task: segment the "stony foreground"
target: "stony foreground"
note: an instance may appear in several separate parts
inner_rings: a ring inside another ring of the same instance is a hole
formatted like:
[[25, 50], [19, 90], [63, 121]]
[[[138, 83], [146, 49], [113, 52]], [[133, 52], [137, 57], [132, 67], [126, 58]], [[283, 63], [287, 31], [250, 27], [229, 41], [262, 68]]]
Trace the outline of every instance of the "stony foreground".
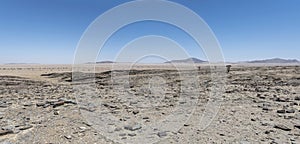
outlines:
[[[81, 83], [72, 83], [72, 74], [68, 72], [57, 72], [41, 74], [40, 78], [25, 77], [6, 74], [0, 76], [0, 143], [36, 143], [40, 144], [47, 143], [97, 143], [101, 144], [110, 143], [128, 143], [145, 140], [152, 140], [157, 143], [270, 143], [300, 143], [300, 66], [237, 67], [233, 66], [231, 71], [227, 76], [224, 94], [220, 96], [223, 100], [216, 117], [206, 129], [202, 130], [197, 126], [199, 123], [197, 117], [200, 117], [205, 108], [207, 102], [211, 99], [209, 95], [212, 82], [209, 70], [205, 69], [198, 70], [197, 72], [180, 74], [174, 70], [164, 70], [160, 69], [146, 70], [117, 71], [115, 76], [112, 71], [108, 71], [96, 74], [95, 86], [96, 92], [89, 88], [75, 89]], [[169, 122], [163, 120], [170, 115], [178, 115], [176, 123], [171, 128], [163, 126]], [[129, 73], [129, 84], [124, 86], [122, 79]], [[186, 111], [176, 111], [176, 107], [181, 107]], [[182, 82], [188, 79], [187, 83]]]

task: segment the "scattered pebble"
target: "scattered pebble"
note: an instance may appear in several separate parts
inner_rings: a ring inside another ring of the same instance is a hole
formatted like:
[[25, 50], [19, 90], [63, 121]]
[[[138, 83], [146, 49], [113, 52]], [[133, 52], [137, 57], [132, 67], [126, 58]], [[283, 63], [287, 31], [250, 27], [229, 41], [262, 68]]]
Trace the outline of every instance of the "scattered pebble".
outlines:
[[41, 102], [40, 102], [36, 103], [37, 108], [38, 107], [41, 107], [45, 105], [45, 103]]
[[66, 135], [68, 136], [64, 136], [65, 138], [69, 140], [73, 138], [72, 137], [71, 135]]
[[160, 138], [165, 137], [167, 136], [167, 132], [158, 132], [158, 134], [157, 134]]
[[129, 125], [124, 127], [124, 129], [132, 131], [134, 131], [138, 130], [142, 128], [142, 126], [138, 124], [134, 124], [136, 125]]
[[133, 137], [137, 135], [134, 133], [129, 133], [128, 136], [129, 136]]
[[132, 113], [135, 115], [139, 113], [139, 110], [134, 110]]
[[54, 115], [59, 115], [60, 112], [58, 111], [54, 111]]
[[188, 124], [184, 124], [185, 127], [191, 126]]
[[146, 120], [150, 118], [146, 116], [147, 117], [143, 117], [144, 120]]

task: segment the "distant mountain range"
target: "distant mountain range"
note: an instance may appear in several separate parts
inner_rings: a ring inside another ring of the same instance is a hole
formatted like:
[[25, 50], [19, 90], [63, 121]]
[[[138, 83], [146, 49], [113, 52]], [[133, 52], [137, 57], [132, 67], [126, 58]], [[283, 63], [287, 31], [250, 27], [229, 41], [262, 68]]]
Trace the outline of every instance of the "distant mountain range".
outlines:
[[165, 62], [166, 63], [204, 63], [208, 61], [201, 60], [196, 58], [186, 58], [188, 59], [177, 60], [173, 60]]
[[99, 64], [103, 64], [116, 63], [112, 61], [99, 61], [97, 62], [88, 62], [85, 64], [96, 64], [94, 63]]
[[271, 59], [259, 60], [247, 61], [243, 63], [300, 63], [298, 60], [294, 59], [284, 59], [278, 58], [275, 58]]
[[[233, 62], [231, 63], [267, 63], [265, 64], [270, 63], [284, 64], [293, 63], [300, 63], [300, 61], [299, 61], [295, 59], [285, 59], [277, 58], [273, 58], [271, 59], [257, 60], [249, 61]], [[208, 61], [203, 60], [195, 58], [189, 58], [185, 59], [174, 60], [163, 62], [166, 63], [207, 63]], [[100, 61], [95, 63], [97, 64], [114, 63], [116, 62], [110, 61]]]
[[115, 63], [112, 61], [100, 61], [95, 63], [98, 63], [96, 64], [107, 63]]

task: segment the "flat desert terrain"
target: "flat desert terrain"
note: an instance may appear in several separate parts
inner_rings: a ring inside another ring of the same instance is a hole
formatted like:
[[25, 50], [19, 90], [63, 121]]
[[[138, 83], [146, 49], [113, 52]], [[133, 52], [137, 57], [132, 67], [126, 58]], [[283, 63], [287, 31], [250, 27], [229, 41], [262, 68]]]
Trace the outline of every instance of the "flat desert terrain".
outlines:
[[[30, 143], [45, 144], [85, 143], [89, 144], [124, 143], [157, 143], [161, 144], [176, 143], [235, 143], [239, 144], [262, 143], [300, 143], [300, 66], [290, 65], [277, 66], [273, 65], [232, 65], [230, 72], [223, 76], [223, 93], [217, 93], [217, 97], [210, 95], [215, 93], [213, 88], [216, 83], [212, 77], [209, 65], [198, 65], [200, 69], [185, 69], [183, 64], [180, 72], [175, 66], [164, 64], [158, 65], [144, 64], [131, 66], [119, 64], [111, 70], [112, 64], [97, 64], [95, 74], [82, 74], [81, 79], [72, 77], [72, 65], [39, 65], [0, 65], [0, 143], [9, 144], [26, 144]], [[212, 116], [207, 122], [199, 121], [206, 111], [211, 112]], [[208, 125], [203, 129], [199, 126], [203, 123]], [[215, 102], [213, 106], [206, 105], [211, 101]]]

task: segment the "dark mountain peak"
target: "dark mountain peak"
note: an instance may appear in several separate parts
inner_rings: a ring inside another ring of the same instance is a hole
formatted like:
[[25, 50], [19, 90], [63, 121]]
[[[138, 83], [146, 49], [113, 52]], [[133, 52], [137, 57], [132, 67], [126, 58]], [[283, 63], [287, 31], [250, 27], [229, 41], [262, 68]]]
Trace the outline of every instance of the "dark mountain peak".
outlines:
[[115, 63], [112, 61], [100, 61], [95, 63], [98, 63], [96, 64], [109, 63]]
[[186, 58], [188, 59], [174, 60], [173, 60], [165, 62], [166, 63], [204, 63], [208, 61], [204, 61], [196, 58]]

